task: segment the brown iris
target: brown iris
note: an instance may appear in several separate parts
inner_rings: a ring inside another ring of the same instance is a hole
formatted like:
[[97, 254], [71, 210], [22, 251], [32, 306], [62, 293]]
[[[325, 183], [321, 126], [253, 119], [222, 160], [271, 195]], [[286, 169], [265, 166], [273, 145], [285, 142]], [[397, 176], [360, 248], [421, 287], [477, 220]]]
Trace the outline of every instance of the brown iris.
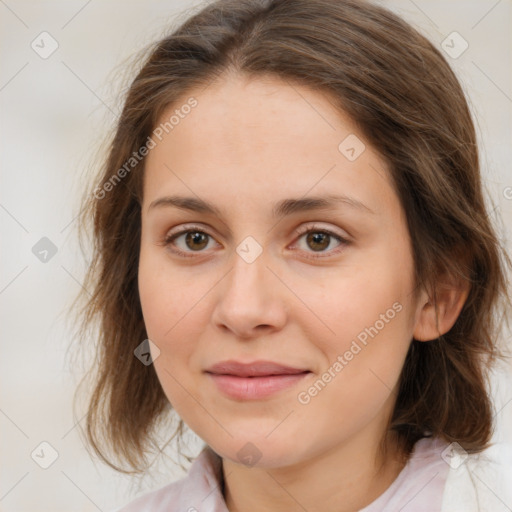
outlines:
[[[201, 250], [207, 245], [208, 241], [208, 235], [204, 233], [198, 232], [193, 231], [186, 234], [185, 242], [190, 249], [195, 250]], [[194, 247], [188, 244], [189, 242], [201, 244], [201, 246], [197, 245]]]
[[[317, 251], [327, 248], [329, 244], [330, 235], [325, 233], [317, 232], [312, 232], [307, 235], [306, 239], [308, 244], [313, 243], [309, 246], [314, 250]], [[313, 247], [317, 245], [317, 248]]]

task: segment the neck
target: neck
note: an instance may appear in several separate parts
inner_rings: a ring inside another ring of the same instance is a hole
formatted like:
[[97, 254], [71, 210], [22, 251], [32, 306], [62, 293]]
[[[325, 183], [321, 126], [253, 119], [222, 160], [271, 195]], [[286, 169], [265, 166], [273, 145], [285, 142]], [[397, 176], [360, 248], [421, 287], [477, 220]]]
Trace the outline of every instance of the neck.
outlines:
[[223, 459], [224, 496], [228, 510], [232, 512], [251, 512], [256, 509], [272, 512], [351, 512], [366, 507], [381, 495], [392, 483], [406, 464], [406, 458], [399, 452], [395, 437], [391, 434], [384, 440], [385, 454], [381, 452], [379, 443], [369, 444], [369, 440], [360, 432], [357, 439], [350, 439], [335, 447], [330, 447], [321, 453], [286, 467], [270, 468], [248, 467], [234, 462], [229, 459]]

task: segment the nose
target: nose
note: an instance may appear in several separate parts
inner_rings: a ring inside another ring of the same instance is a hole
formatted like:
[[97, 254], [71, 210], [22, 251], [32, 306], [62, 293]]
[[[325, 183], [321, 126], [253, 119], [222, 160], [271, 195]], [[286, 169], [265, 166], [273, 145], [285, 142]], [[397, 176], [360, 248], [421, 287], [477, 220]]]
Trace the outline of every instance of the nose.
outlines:
[[232, 267], [228, 273], [215, 289], [215, 306], [212, 317], [215, 326], [225, 331], [229, 331], [238, 338], [248, 339], [280, 330], [286, 323], [285, 288], [276, 275], [276, 271], [270, 268], [264, 252], [250, 263], [234, 251], [232, 261]]

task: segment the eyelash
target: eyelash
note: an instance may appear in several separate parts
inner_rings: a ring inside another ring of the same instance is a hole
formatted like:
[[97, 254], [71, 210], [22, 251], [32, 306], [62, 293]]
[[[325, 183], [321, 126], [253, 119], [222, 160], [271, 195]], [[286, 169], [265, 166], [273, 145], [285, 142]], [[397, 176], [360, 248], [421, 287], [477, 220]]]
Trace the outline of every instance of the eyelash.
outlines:
[[[328, 251], [328, 257], [339, 252], [350, 243], [348, 240], [329, 230], [313, 226], [305, 229], [300, 229], [295, 233], [299, 238], [306, 234], [312, 233], [320, 233], [325, 234], [337, 240], [340, 244], [337, 248], [331, 251]], [[192, 225], [176, 233], [166, 236], [163, 241], [162, 245], [170, 248], [175, 239], [184, 234], [192, 232], [196, 232], [207, 235], [211, 238], [214, 237], [198, 226], [194, 226]], [[171, 251], [183, 257], [197, 257], [193, 252], [187, 252], [174, 248]], [[317, 254], [314, 253], [308, 257], [313, 259], [322, 258], [327, 256], [321, 256], [325, 252], [321, 252]], [[199, 251], [198, 254], [202, 252], [203, 251]]]

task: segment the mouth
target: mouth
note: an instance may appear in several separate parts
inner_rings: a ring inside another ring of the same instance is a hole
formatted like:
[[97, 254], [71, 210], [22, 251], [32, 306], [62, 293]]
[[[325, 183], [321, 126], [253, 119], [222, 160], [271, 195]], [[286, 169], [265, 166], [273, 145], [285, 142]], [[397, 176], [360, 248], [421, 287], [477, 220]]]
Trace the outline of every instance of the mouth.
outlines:
[[251, 363], [243, 363], [235, 361], [227, 361], [215, 364], [205, 372], [214, 382], [219, 391], [230, 398], [242, 401], [264, 399], [278, 392], [292, 387], [312, 372], [307, 369], [289, 366], [269, 361], [259, 361]]

